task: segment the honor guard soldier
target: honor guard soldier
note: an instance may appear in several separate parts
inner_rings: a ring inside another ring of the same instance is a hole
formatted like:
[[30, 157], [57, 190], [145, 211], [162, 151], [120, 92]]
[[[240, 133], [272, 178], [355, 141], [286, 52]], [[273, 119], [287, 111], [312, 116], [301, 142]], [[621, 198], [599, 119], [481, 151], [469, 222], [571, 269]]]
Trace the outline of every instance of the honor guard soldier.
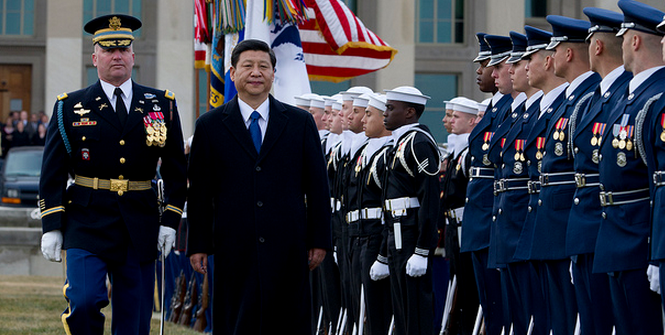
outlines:
[[577, 307], [569, 270], [571, 261], [565, 251], [566, 230], [575, 187], [575, 176], [570, 145], [570, 131], [574, 129], [584, 105], [579, 105], [580, 100], [587, 102], [600, 81], [600, 76], [589, 70], [588, 50], [585, 40], [590, 26], [590, 22], [550, 14], [547, 19], [553, 29], [553, 35], [547, 49], [553, 50], [554, 74], [570, 83], [565, 92], [565, 100], [558, 108], [554, 110], [546, 129], [542, 134], [544, 141], [543, 155], [541, 163], [540, 191], [531, 252], [531, 259], [542, 260], [547, 270], [547, 300], [549, 304], [552, 330], [556, 334], [570, 334], [574, 332], [577, 314]]
[[[664, 162], [662, 158], [662, 152], [665, 145], [665, 122], [663, 122], [665, 113], [665, 100], [661, 99], [658, 104], [652, 110], [649, 116], [645, 121], [645, 130], [650, 132], [643, 139], [649, 170], [651, 177], [651, 197], [653, 200], [652, 229], [651, 242], [651, 260], [656, 262], [657, 266], [650, 265], [648, 272], [652, 290], [661, 293], [660, 286], [660, 278], [665, 278], [665, 264], [663, 264], [665, 259], [665, 251], [664, 247], [665, 237], [664, 225], [658, 220], [662, 217], [663, 207], [664, 205], [662, 195], [664, 190], [663, 176], [665, 172]], [[658, 31], [665, 34], [665, 16], [663, 20], [657, 27]], [[663, 305], [665, 305], [665, 298], [662, 298]], [[648, 127], [652, 127], [651, 131]]]
[[[359, 173], [362, 177], [357, 201], [359, 210], [357, 214], [351, 213], [352, 219], [357, 215], [358, 219], [358, 240], [360, 260], [359, 274], [363, 285], [367, 319], [366, 326], [367, 334], [387, 334], [390, 325], [392, 314], [392, 303], [390, 299], [390, 280], [385, 279], [389, 274], [386, 255], [387, 248], [384, 237], [387, 232], [383, 219], [382, 196], [383, 180], [388, 162], [388, 156], [392, 148], [393, 142], [391, 132], [385, 129], [383, 113], [386, 109], [386, 96], [381, 94], [371, 94], [362, 120], [365, 135], [370, 138], [356, 163], [360, 168]], [[374, 273], [370, 271], [374, 263], [379, 257], [382, 262], [381, 273]]]
[[[456, 276], [456, 302], [452, 307], [447, 331], [452, 334], [472, 334], [479, 304], [477, 288], [473, 271], [473, 265], [470, 252], [460, 253], [460, 240], [463, 232], [461, 224], [463, 217], [467, 186], [469, 179], [468, 175], [471, 158], [468, 154], [468, 137], [475, 125], [478, 112], [477, 102], [464, 97], [456, 97], [451, 104], [452, 113], [451, 122], [452, 134], [456, 135], [455, 147], [450, 148], [450, 153], [447, 159], [445, 178], [443, 183], [440, 215], [445, 216], [445, 253], [450, 261], [449, 272], [451, 276]], [[452, 298], [453, 293], [447, 295]]]
[[[386, 90], [386, 107], [384, 123], [386, 128], [392, 131], [396, 144], [389, 157], [386, 175], [383, 183], [384, 217], [388, 231], [388, 262], [391, 280], [391, 288], [396, 334], [432, 334], [433, 318], [432, 284], [431, 280], [430, 257], [436, 247], [436, 223], [438, 212], [439, 183], [438, 178], [440, 160], [437, 145], [426, 126], [419, 124], [418, 120], [424, 111], [426, 102], [429, 98], [413, 87], [402, 86], [391, 90]], [[374, 264], [380, 267], [380, 259]]]
[[[498, 92], [493, 97], [483, 117], [474, 128], [469, 137], [469, 153], [471, 157], [471, 163], [465, 210], [462, 226], [464, 231], [461, 243], [461, 252], [472, 252], [472, 258], [479, 294], [479, 299], [483, 309], [486, 322], [487, 333], [491, 335], [499, 334], [504, 325], [502, 320], [503, 316], [501, 299], [500, 274], [495, 268], [488, 268], [488, 261], [491, 223], [492, 219], [494, 168], [488, 156], [489, 145], [496, 129], [508, 113], [513, 99], [511, 95]], [[489, 89], [485, 76], [486, 71], [491, 73], [492, 68], [487, 65], [492, 61], [499, 63], [509, 58], [512, 47], [509, 37], [500, 38], [496, 37], [490, 58], [480, 61], [478, 72], [481, 91]], [[494, 90], [494, 78], [490, 77]]]
[[529, 178], [528, 185], [529, 200], [526, 206], [527, 211], [522, 230], [513, 255], [514, 261], [528, 261], [533, 270], [532, 274], [537, 284], [530, 287], [530, 291], [533, 296], [531, 312], [534, 320], [534, 334], [548, 334], [550, 330], [549, 311], [545, 300], [546, 292], [546, 270], [541, 262], [531, 258], [531, 250], [534, 243], [533, 234], [538, 206], [538, 201], [540, 190], [540, 180], [541, 164], [545, 139], [544, 134], [553, 112], [560, 106], [564, 99], [564, 92], [568, 85], [565, 79], [558, 77], [554, 74], [554, 65], [553, 52], [546, 49], [551, 39], [552, 33], [529, 26], [525, 26], [527, 37], [528, 46], [523, 58], [528, 61], [526, 68], [529, 86], [542, 90], [543, 95], [532, 118], [528, 118], [527, 124], [523, 125], [524, 131], [517, 135], [516, 140], [525, 140], [523, 151]]
[[522, 59], [527, 47], [527, 36], [511, 31], [510, 34], [513, 46], [511, 57], [506, 62], [514, 92], [521, 92], [512, 103], [510, 116], [499, 127], [494, 136], [496, 140], [490, 146], [490, 158], [497, 166], [494, 187], [495, 198], [494, 202], [493, 227], [490, 245], [494, 248], [496, 262], [503, 266], [502, 272], [504, 307], [510, 316], [509, 320], [516, 334], [526, 334], [531, 312], [530, 278], [532, 273], [530, 264], [523, 262], [514, 262], [515, 249], [521, 233], [527, 211], [524, 205], [529, 201], [528, 186], [529, 179], [524, 149], [525, 139], [533, 124], [528, 122], [538, 115], [538, 105], [543, 94], [541, 90], [529, 86], [526, 71], [527, 60]]
[[[109, 304], [106, 283], [107, 274], [113, 287], [111, 295], [113, 320], [111, 328], [114, 334], [149, 334], [155, 281], [154, 264], [159, 248], [167, 256], [175, 240], [175, 231], [180, 220], [186, 194], [185, 156], [180, 121], [173, 93], [139, 85], [130, 80], [134, 57], [132, 46], [133, 32], [141, 27], [140, 20], [126, 15], [115, 14], [95, 18], [85, 25], [84, 30], [93, 35], [94, 52], [92, 58], [100, 80], [85, 89], [60, 95], [54, 107], [45, 147], [40, 188], [43, 235], [41, 252], [51, 261], [61, 261], [60, 249], [66, 250], [67, 281], [63, 292], [69, 305], [62, 316], [66, 332], [73, 334], [102, 334], [104, 330], [104, 315], [99, 311]], [[164, 211], [160, 218], [159, 202], [150, 182], [155, 176], [159, 158], [164, 182]], [[69, 174], [75, 182], [67, 188]]]
[[587, 108], [578, 112], [577, 123], [571, 134], [574, 162], [576, 188], [567, 228], [566, 239], [566, 254], [572, 258], [572, 274], [579, 313], [581, 334], [611, 334], [613, 326], [612, 307], [608, 279], [605, 273], [592, 273], [595, 246], [601, 221], [601, 210], [599, 198], [599, 180], [598, 171], [600, 140], [607, 129], [606, 121], [612, 109], [622, 98], [632, 74], [624, 69], [621, 54], [621, 38], [616, 36], [623, 20], [623, 15], [609, 10], [589, 7], [583, 10], [591, 22], [587, 39], [589, 43], [589, 57], [591, 69], [603, 78], [587, 104]]
[[611, 111], [606, 122], [607, 129], [601, 139], [599, 158], [601, 221], [596, 244], [593, 271], [597, 273], [608, 273], [617, 334], [659, 334], [663, 332], [661, 311], [658, 296], [650, 290], [646, 273], [649, 256], [650, 213], [649, 178], [648, 171], [642, 157], [644, 153], [636, 147], [645, 133], [642, 127], [647, 114], [661, 95], [665, 86], [665, 70], [660, 43], [664, 34], [656, 29], [665, 14], [657, 9], [636, 1], [621, 0], [617, 3], [624, 15], [622, 28], [617, 35], [623, 38], [622, 48], [625, 69], [635, 76], [630, 80], [626, 94]]

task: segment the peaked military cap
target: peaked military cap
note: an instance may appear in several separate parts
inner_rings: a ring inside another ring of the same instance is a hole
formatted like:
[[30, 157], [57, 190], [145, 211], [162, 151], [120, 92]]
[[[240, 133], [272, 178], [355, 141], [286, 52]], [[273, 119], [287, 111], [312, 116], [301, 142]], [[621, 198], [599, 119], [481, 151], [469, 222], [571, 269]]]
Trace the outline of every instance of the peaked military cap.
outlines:
[[522, 59], [522, 57], [526, 51], [527, 45], [527, 36], [523, 34], [514, 31], [510, 31], [509, 34], [512, 42], [513, 48], [509, 58], [506, 63], [511, 64], [516, 63]]
[[605, 9], [593, 7], [587, 7], [582, 10], [589, 19], [591, 26], [588, 30], [587, 40], [590, 39], [593, 34], [597, 32], [617, 33], [620, 29], [624, 18], [622, 14], [620, 13]]
[[617, 34], [617, 36], [622, 36], [628, 29], [632, 29], [651, 34], [662, 36], [665, 34], [657, 28], [663, 20], [665, 13], [655, 8], [637, 1], [629, 0], [620, 0], [618, 3], [619, 8], [622, 10], [624, 18], [620, 28], [622, 28]]
[[526, 51], [522, 57], [525, 58], [537, 52], [537, 51], [546, 49], [550, 42], [551, 41], [552, 33], [544, 30], [526, 25], [525, 30], [527, 38], [527, 46]]
[[490, 47], [491, 51], [491, 59], [487, 66], [494, 66], [509, 58], [512, 50], [512, 43], [510, 38], [505, 36], [491, 35], [486, 35], [485, 40]]
[[490, 58], [491, 56], [491, 50], [489, 46], [486, 42], [484, 38], [487, 34], [486, 33], [478, 32], [480, 33], [476, 33], [476, 38], [478, 42], [480, 47], [479, 52], [477, 56], [473, 61], [474, 62], [481, 62]]
[[547, 47], [548, 50], [552, 50], [558, 46], [562, 42], [582, 43], [586, 41], [589, 29], [591, 25], [590, 22], [557, 15], [548, 15], [546, 19], [553, 29], [553, 35], [550, 43]]
[[142, 25], [140, 20], [132, 16], [120, 14], [111, 14], [98, 17], [91, 20], [83, 27], [85, 31], [93, 35], [92, 44], [99, 44], [103, 49], [120, 48], [128, 48], [134, 40], [133, 31], [138, 30]]

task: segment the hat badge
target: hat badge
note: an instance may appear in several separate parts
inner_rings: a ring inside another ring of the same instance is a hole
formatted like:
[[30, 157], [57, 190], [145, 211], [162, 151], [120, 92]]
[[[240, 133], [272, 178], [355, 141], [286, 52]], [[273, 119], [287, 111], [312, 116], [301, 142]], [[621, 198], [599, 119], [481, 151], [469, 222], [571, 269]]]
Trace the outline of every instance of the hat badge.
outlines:
[[113, 29], [114, 30], [118, 30], [121, 26], [121, 22], [119, 18], [115, 16], [110, 19], [109, 20], [109, 28]]

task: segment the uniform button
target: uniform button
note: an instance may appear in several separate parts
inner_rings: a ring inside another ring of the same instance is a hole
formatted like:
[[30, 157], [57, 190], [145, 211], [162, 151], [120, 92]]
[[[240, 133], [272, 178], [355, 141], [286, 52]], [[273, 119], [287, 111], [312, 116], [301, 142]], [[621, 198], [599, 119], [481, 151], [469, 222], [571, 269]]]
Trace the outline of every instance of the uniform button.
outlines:
[[496, 220], [496, 216], [492, 216], [494, 217], [492, 219], [494, 223]]
[[598, 156], [598, 160], [601, 161], [602, 161], [602, 154], [599, 154]]
[[125, 193], [121, 190], [117, 192], [119, 196], [121, 196]]
[[119, 143], [121, 146], [125, 145], [125, 141], [124, 140], [120, 140]]
[[502, 209], [499, 209], [498, 212], [499, 215], [503, 214], [502, 213]]
[[528, 206], [528, 212], [532, 212], [532, 206]]
[[580, 148], [576, 147], [575, 146], [574, 151], [576, 154], [579, 153], [579, 149]]
[[605, 219], [606, 219], [607, 215], [606, 212], [602, 212], [602, 218]]
[[86, 141], [86, 136], [82, 136], [81, 140], [84, 141]]
[[257, 201], [257, 203], [256, 203], [258, 207], [262, 207], [263, 206], [263, 202], [261, 201]]
[[469, 199], [468, 196], [465, 200], [465, 203], [469, 203]]
[[579, 205], [580, 200], [578, 199], [580, 198], [575, 198], [574, 200], [574, 204], [577, 205]]
[[125, 179], [124, 178], [124, 176], [123, 175], [119, 175], [118, 179], [121, 180]]
[[531, 165], [531, 161], [529, 160], [527, 160], [527, 166], [530, 166]]
[[259, 166], [258, 166], [254, 169], [258, 172], [260, 172], [261, 171], [261, 167]]
[[502, 164], [501, 167], [503, 170], [505, 168], [505, 164]]
[[126, 160], [123, 156], [122, 159], [121, 157], [119, 161], [122, 165], [123, 164], [127, 161]]
[[599, 185], [600, 190], [603, 191], [604, 191], [604, 186], [601, 182]]
[[542, 206], [542, 201], [540, 198], [538, 201], [538, 205], [541, 206]]
[[265, 241], [266, 240], [262, 237], [258, 237], [260, 238], [258, 239], [260, 243], [264, 243]]
[[474, 161], [475, 159], [476, 158], [472, 156], [471, 159], [471, 161]]
[[67, 202], [70, 204], [73, 202], [70, 200]]

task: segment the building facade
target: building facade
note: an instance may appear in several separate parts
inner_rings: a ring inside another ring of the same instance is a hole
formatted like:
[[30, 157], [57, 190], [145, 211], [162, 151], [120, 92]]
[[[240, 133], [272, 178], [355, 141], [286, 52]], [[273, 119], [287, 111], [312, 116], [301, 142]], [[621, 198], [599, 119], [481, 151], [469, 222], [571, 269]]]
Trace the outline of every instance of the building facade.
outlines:
[[[173, 0], [0, 0], [0, 119], [3, 123], [10, 111], [27, 110], [32, 113], [43, 111], [50, 114], [57, 94], [82, 88], [96, 80], [96, 70], [92, 65], [92, 51], [91, 36], [83, 32], [82, 25], [92, 17], [115, 12], [131, 14], [140, 18], [144, 24], [136, 36], [134, 80], [142, 84], [175, 91], [186, 137], [191, 135], [196, 116], [206, 110], [205, 75], [193, 68], [193, 1]], [[614, 0], [350, 0], [345, 0], [367, 26], [398, 50], [393, 62], [385, 69], [341, 83], [312, 82], [312, 91], [322, 94], [330, 94], [354, 85], [366, 85], [378, 91], [402, 85], [414, 85], [432, 97], [422, 121], [429, 125], [438, 141], [444, 143], [446, 134], [440, 122], [444, 113], [444, 101], [460, 94], [480, 101], [487, 96], [477, 91], [475, 65], [471, 61], [477, 52], [475, 33], [480, 31], [507, 36], [511, 29], [522, 33], [524, 24], [549, 29], [545, 15], [556, 14], [585, 19], [581, 9], [590, 6], [619, 10]], [[665, 3], [655, 0], [643, 0], [650, 5], [665, 11]]]

